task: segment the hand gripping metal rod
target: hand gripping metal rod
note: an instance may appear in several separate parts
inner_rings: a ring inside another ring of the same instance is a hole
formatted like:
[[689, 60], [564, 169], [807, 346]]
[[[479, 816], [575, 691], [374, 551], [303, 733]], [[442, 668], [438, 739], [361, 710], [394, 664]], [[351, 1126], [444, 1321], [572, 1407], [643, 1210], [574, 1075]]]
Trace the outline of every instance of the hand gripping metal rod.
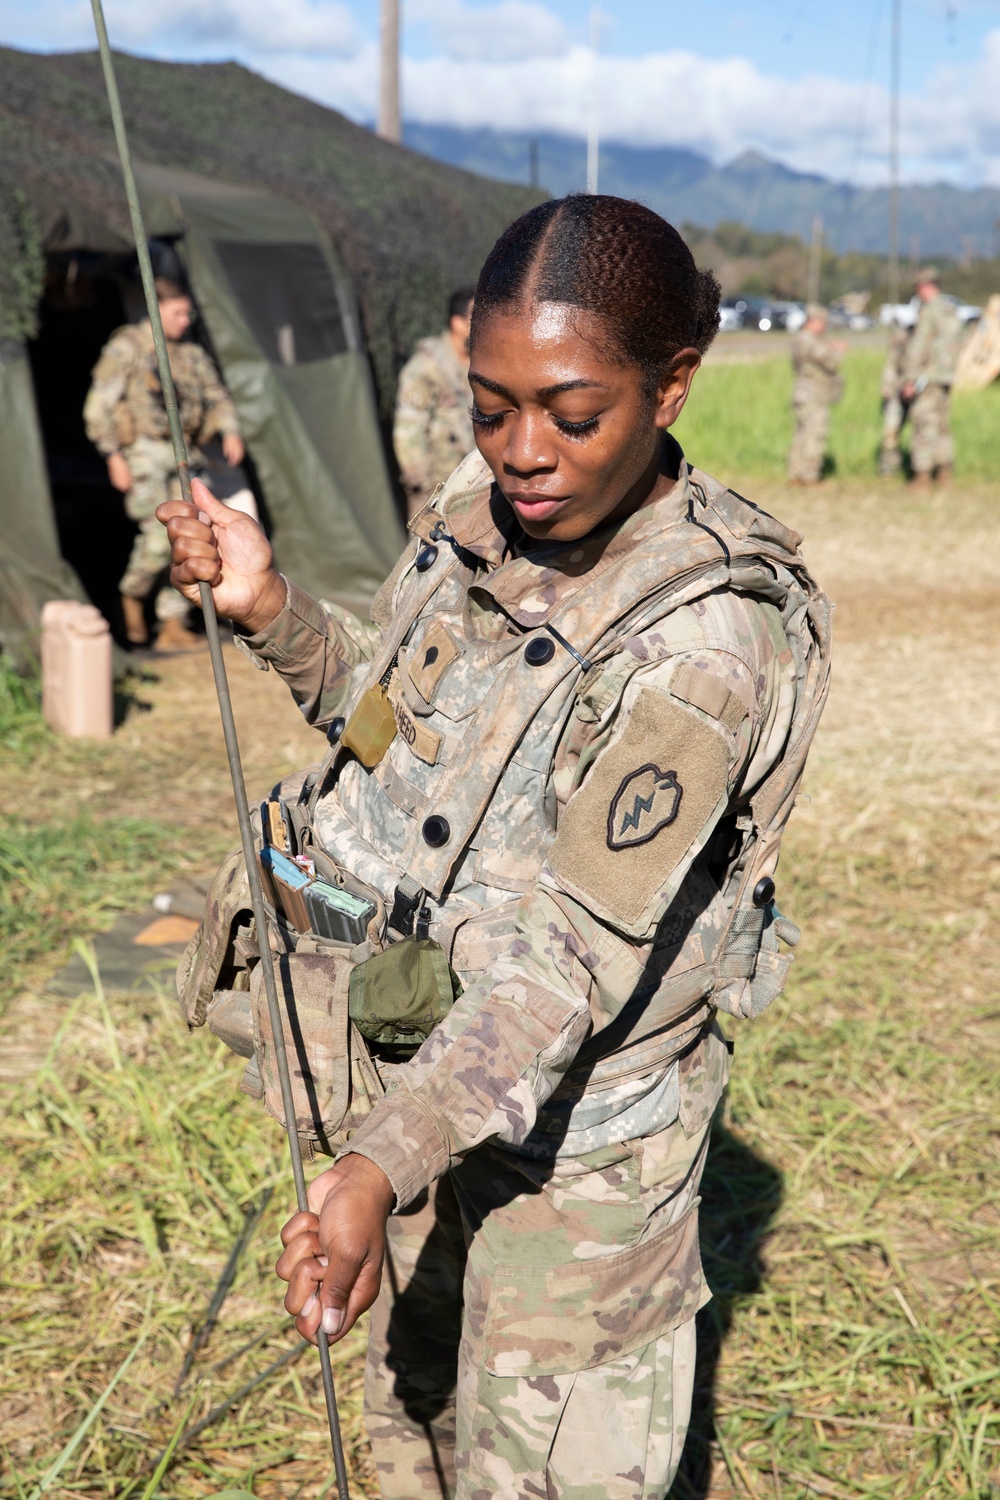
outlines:
[[[271, 950], [267, 938], [267, 920], [234, 717], [211, 586], [201, 581], [199, 589], [230, 770], [243, 851], [259, 943], [261, 963], [298, 1207], [302, 1211], [309, 1209]], [[152, 268], [101, 0], [91, 0], [105, 81], [156, 353], [160, 378], [183, 499], [193, 505], [188, 458], [161, 319]], [[317, 1337], [339, 1500], [350, 1500], [327, 1335], [320, 1328]]]

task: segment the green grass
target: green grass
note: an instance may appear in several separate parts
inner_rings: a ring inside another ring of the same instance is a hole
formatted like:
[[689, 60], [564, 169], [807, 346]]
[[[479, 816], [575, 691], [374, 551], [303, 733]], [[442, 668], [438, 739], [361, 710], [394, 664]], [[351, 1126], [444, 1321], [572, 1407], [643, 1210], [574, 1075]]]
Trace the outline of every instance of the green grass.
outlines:
[[[261, 1109], [235, 1092], [241, 1066], [226, 1049], [204, 1034], [187, 1037], [172, 999], [161, 993], [105, 998], [99, 989], [75, 1002], [60, 1001], [60, 1028], [38, 1073], [5, 1094], [5, 1169], [0, 1180], [4, 1316], [0, 1336], [0, 1494], [22, 1497], [44, 1476], [143, 1334], [145, 1342], [50, 1494], [147, 1497], [158, 1454], [229, 1394], [297, 1342], [273, 1278], [278, 1226], [289, 1212], [291, 1188], [282, 1135]], [[280, 1464], [285, 1478], [306, 1460], [311, 1473], [323, 1474], [329, 1463], [317, 1355], [310, 1349], [189, 1449], [176, 1451], [159, 1494], [191, 1496], [218, 1492]], [[190, 1338], [201, 1319], [222, 1266], [251, 1208], [271, 1184], [278, 1189], [245, 1254], [220, 1319], [178, 1400], [172, 1391]], [[361, 1333], [334, 1350], [349, 1452], [361, 1446], [358, 1355]]]
[[[176, 837], [170, 829], [147, 817], [95, 818], [85, 809], [54, 818], [46, 816], [46, 791], [40, 783], [34, 808], [16, 810], [4, 797], [4, 816], [0, 826], [0, 947], [3, 951], [7, 995], [18, 987], [40, 958], [62, 952], [73, 938], [84, 937], [108, 925], [116, 913], [141, 909], [149, 883], [176, 851]], [[10, 766], [31, 764], [53, 746], [55, 739], [42, 721], [37, 682], [17, 676], [0, 657], [0, 741]], [[99, 747], [73, 747], [81, 755], [100, 756]]]
[[[690, 461], [726, 483], [741, 478], [783, 478], [786, 472], [787, 453], [792, 434], [790, 361], [782, 355], [750, 363], [708, 365], [698, 373], [691, 397], [675, 431]], [[835, 476], [846, 478], [871, 478], [875, 475], [881, 416], [879, 389], [883, 357], [879, 351], [859, 350], [849, 353], [844, 362], [845, 390], [843, 400], [834, 408], [829, 449]], [[1000, 429], [1000, 383], [984, 391], [958, 394], [953, 399], [953, 422], [957, 453], [956, 472], [959, 478], [995, 478], [1000, 464], [997, 433]]]

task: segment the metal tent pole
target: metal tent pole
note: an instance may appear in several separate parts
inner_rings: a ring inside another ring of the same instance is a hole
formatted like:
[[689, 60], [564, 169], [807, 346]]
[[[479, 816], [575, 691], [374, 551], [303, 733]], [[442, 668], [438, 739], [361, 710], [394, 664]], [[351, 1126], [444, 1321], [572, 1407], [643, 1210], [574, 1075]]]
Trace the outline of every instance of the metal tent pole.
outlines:
[[[219, 705], [254, 916], [259, 939], [262, 972], [272, 1033], [298, 1208], [308, 1212], [307, 1192], [300, 1149], [271, 950], [266, 939], [267, 920], [234, 717], [211, 586], [201, 581], [199, 589]], [[148, 312], [150, 318], [173, 449], [184, 500], [193, 505], [189, 465], [159, 308], [153, 272], [101, 0], [91, 0], [101, 59]], [[350, 1500], [327, 1335], [320, 1329], [317, 1336], [339, 1500]]]

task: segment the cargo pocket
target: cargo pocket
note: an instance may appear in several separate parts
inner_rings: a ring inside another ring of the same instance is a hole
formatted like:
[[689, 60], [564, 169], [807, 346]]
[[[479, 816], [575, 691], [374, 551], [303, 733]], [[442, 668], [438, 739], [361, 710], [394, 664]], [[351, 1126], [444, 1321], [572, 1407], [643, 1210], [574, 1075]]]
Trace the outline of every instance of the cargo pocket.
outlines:
[[[358, 1126], [384, 1091], [364, 1042], [349, 1021], [349, 981], [353, 966], [348, 948], [340, 952], [328, 947], [321, 953], [292, 952], [275, 955], [274, 967], [292, 1090], [296, 1132], [304, 1146], [331, 1155], [345, 1143], [348, 1132]], [[250, 998], [253, 1014], [255, 1060], [266, 1110], [282, 1125], [286, 1124], [262, 969], [258, 964], [251, 977]]]
[[490, 1374], [508, 1377], [538, 1377], [570, 1374], [608, 1363], [643, 1347], [693, 1317], [704, 1298], [696, 1209], [692, 1209], [677, 1225], [612, 1256], [545, 1267], [501, 1263], [495, 1267], [484, 1335], [483, 1362]]

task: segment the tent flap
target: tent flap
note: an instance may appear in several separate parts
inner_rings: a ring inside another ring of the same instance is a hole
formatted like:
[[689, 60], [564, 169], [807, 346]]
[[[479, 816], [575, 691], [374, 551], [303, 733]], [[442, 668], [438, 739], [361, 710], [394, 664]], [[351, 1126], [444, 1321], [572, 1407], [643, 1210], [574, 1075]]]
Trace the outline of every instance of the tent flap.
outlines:
[[265, 192], [222, 185], [190, 174], [143, 167], [138, 174], [153, 234], [183, 233], [178, 246], [224, 376], [233, 397], [266, 500], [277, 566], [314, 594], [363, 612], [404, 545], [382, 445], [369, 366], [359, 346], [353, 292], [331, 247], [307, 211]]
[[75, 572], [60, 556], [29, 364], [23, 347], [8, 345], [0, 349], [0, 471], [0, 513], [4, 522], [0, 535], [0, 649], [18, 659], [32, 656], [42, 606], [50, 599], [87, 599]]

